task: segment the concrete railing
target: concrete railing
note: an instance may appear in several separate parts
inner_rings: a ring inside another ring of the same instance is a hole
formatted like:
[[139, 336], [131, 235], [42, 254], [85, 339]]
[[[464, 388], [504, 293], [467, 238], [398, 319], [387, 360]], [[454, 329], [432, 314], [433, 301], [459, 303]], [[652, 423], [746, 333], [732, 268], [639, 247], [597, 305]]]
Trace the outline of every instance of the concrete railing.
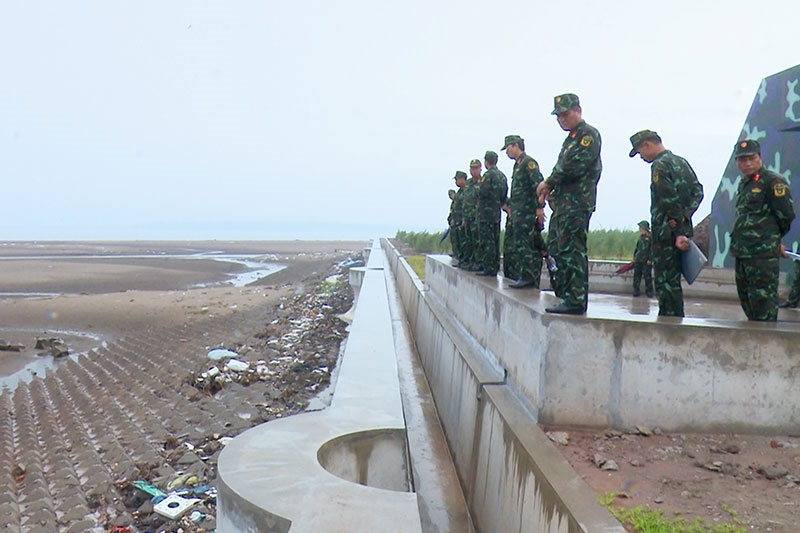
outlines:
[[[494, 299], [486, 292], [482, 301], [463, 294], [466, 284], [478, 279], [451, 268], [438, 270], [435, 258], [427, 259], [426, 283], [422, 284], [410, 267], [388, 241], [382, 242], [396, 280], [396, 286], [406, 312], [446, 436], [459, 478], [476, 530], [481, 533], [500, 533], [526, 531], [541, 533], [582, 532], [623, 533], [624, 529], [598, 502], [595, 494], [574, 471], [537, 425], [536, 404], [526, 393], [539, 393], [535, 385], [521, 388], [508, 380], [510, 372], [501, 357], [514, 349], [519, 350], [513, 373], [537, 375], [541, 358], [530, 357], [530, 349], [523, 344], [541, 334], [541, 326], [529, 332], [531, 312], [522, 303], [506, 297]], [[517, 339], [499, 346], [488, 337], [501, 335]], [[449, 298], [444, 298], [433, 291], [448, 284]], [[474, 319], [461, 321], [467, 314]], [[432, 286], [428, 277], [437, 279]]]
[[365, 267], [350, 277], [362, 283], [331, 406], [324, 410], [271, 421], [244, 432], [227, 445], [220, 455], [218, 465], [218, 532], [354, 532], [419, 533], [421, 528], [417, 495], [411, 491], [411, 474], [393, 331], [384, 270], [383, 254], [376, 241]]

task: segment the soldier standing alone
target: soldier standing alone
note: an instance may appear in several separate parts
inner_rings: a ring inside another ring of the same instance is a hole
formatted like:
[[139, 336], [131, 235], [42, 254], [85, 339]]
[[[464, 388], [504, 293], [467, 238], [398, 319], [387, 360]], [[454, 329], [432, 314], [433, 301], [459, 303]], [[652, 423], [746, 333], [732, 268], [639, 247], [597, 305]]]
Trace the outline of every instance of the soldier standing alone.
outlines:
[[553, 114], [557, 116], [558, 123], [563, 130], [569, 132], [563, 143], [557, 162], [550, 176], [537, 187], [537, 194], [542, 205], [552, 191], [557, 197], [550, 225], [557, 228], [557, 240], [552, 243], [548, 242], [548, 249], [558, 264], [557, 288], [563, 301], [556, 306], [545, 308], [549, 313], [585, 314], [588, 303], [588, 272], [587, 233], [591, 216], [595, 209], [597, 185], [602, 169], [600, 153], [601, 139], [599, 131], [582, 120], [582, 109], [577, 95], [569, 93], [555, 97]]
[[633, 296], [636, 297], [640, 295], [640, 289], [642, 277], [644, 277], [645, 292], [648, 297], [653, 297], [652, 262], [650, 227], [648, 220], [642, 220], [638, 224], [640, 234], [636, 246], [634, 253]]
[[731, 252], [736, 259], [735, 268], [735, 278], [741, 306], [749, 320], [760, 321], [776, 321], [778, 312], [779, 259], [786, 249], [780, 241], [788, 232], [795, 216], [790, 188], [783, 177], [763, 167], [759, 143], [754, 140], [743, 140], [736, 145], [734, 155], [741, 176], [736, 197], [736, 211], [731, 238]]
[[693, 169], [685, 159], [672, 153], [663, 146], [661, 137], [654, 131], [642, 130], [630, 137], [632, 148], [628, 156], [633, 157], [638, 153], [643, 160], [651, 164], [651, 201], [652, 253], [654, 272], [655, 290], [659, 304], [659, 316], [684, 317], [684, 307], [681, 283], [681, 252], [689, 249], [688, 239], [693, 235], [692, 217], [703, 198], [703, 189]]

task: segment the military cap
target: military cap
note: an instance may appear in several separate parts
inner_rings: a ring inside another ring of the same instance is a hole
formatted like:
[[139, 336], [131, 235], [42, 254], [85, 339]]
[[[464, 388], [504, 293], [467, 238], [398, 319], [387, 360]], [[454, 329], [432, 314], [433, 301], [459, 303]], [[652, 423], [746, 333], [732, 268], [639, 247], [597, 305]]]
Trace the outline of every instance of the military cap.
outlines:
[[646, 220], [640, 220], [642, 221], [638, 222], [638, 226], [643, 228], [649, 231], [650, 229], [650, 225], [648, 221]]
[[747, 139], [739, 142], [735, 147], [734, 158], [752, 155], [760, 155], [760, 146], [758, 142], [754, 140]]
[[498, 159], [498, 154], [493, 151], [489, 150], [485, 152], [485, 154], [484, 159], [490, 163], [495, 164], [497, 163]]
[[661, 143], [661, 137], [654, 131], [647, 129], [638, 132], [631, 136], [630, 140], [632, 147], [628, 157], [633, 157], [639, 152], [638, 148], [640, 144], [647, 140], [654, 139]]
[[566, 111], [572, 108], [580, 105], [579, 97], [575, 94], [567, 93], [554, 97], [554, 109], [550, 114], [557, 115]]
[[467, 175], [465, 172], [461, 171], [456, 171], [454, 178], [456, 180], [460, 178], [467, 179]]
[[470, 162], [469, 166], [471, 167], [478, 166], [478, 167], [482, 166], [482, 164], [480, 160], [476, 159], [472, 159]]
[[504, 140], [504, 144], [501, 150], [506, 150], [507, 147], [512, 144], [524, 142], [524, 138], [523, 140], [519, 135], [507, 135]]

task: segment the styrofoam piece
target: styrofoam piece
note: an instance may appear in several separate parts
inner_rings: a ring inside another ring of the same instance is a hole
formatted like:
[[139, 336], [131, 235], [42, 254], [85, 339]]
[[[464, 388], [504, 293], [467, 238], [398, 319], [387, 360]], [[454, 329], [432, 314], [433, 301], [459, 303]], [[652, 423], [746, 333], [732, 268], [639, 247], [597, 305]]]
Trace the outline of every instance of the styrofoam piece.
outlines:
[[179, 517], [201, 500], [197, 499], [190, 499], [184, 498], [176, 494], [170, 494], [163, 500], [154, 506], [153, 510], [157, 513], [169, 519], [175, 519]]

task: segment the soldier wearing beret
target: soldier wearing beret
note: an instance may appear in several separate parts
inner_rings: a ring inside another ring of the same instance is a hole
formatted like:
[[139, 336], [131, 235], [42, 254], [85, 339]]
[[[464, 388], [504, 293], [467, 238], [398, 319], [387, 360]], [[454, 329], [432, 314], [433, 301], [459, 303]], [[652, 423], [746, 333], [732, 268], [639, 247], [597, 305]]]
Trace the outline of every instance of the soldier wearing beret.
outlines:
[[737, 166], [741, 174], [736, 199], [736, 209], [731, 238], [731, 252], [735, 258], [735, 277], [740, 303], [748, 319], [758, 321], [777, 321], [778, 308], [779, 258], [785, 255], [786, 248], [779, 241], [787, 233], [795, 216], [790, 188], [786, 180], [780, 175], [768, 170], [763, 166], [759, 142], [747, 139], [737, 143], [734, 153]]
[[602, 171], [601, 154], [601, 138], [598, 130], [586, 123], [582, 117], [582, 109], [577, 95], [569, 93], [555, 97], [553, 114], [557, 116], [558, 124], [568, 134], [562, 145], [558, 160], [549, 177], [538, 186], [539, 201], [543, 203], [552, 192], [558, 195], [550, 225], [556, 228], [556, 240], [548, 243], [548, 250], [558, 263], [557, 290], [562, 300], [558, 305], [546, 308], [547, 313], [585, 314], [588, 302], [588, 272], [587, 233], [591, 216], [595, 209], [597, 184]]
[[516, 272], [519, 277], [509, 284], [509, 288], [539, 288], [543, 258], [541, 250], [536, 246], [541, 240], [541, 232], [544, 221], [543, 205], [539, 202], [536, 191], [543, 178], [537, 162], [525, 152], [524, 140], [518, 135], [509, 135], [505, 137], [502, 149], [506, 151], [508, 157], [515, 160], [512, 178], [510, 201], [510, 218], [513, 224], [513, 236], [508, 248], [512, 255], [512, 260], [516, 266]]
[[500, 233], [501, 206], [505, 203], [508, 189], [506, 176], [497, 167], [498, 155], [493, 151], [486, 151], [484, 160], [486, 171], [480, 178], [478, 188], [478, 205], [477, 214], [478, 236], [477, 265], [480, 269], [476, 274], [480, 276], [496, 276], [499, 269], [500, 261], [499, 239]]
[[464, 243], [463, 218], [463, 190], [466, 185], [467, 175], [462, 171], [456, 171], [454, 179], [458, 189], [455, 194], [452, 206], [452, 214], [450, 218], [450, 228], [451, 242], [453, 246], [453, 253], [458, 262], [455, 266], [460, 268], [465, 264], [464, 259], [465, 255], [463, 241]]
[[630, 138], [632, 148], [628, 156], [633, 157], [638, 153], [643, 161], [651, 163], [651, 200], [652, 248], [655, 288], [659, 303], [659, 316], [684, 317], [684, 307], [681, 283], [681, 252], [689, 249], [688, 239], [693, 235], [692, 217], [703, 198], [703, 188], [690, 164], [683, 158], [666, 149], [660, 136], [653, 130], [641, 130]]
[[643, 220], [638, 223], [639, 235], [634, 253], [633, 296], [636, 297], [640, 295], [640, 289], [642, 277], [644, 277], [645, 292], [648, 297], [653, 297], [652, 260], [651, 245], [650, 226], [649, 221]]

